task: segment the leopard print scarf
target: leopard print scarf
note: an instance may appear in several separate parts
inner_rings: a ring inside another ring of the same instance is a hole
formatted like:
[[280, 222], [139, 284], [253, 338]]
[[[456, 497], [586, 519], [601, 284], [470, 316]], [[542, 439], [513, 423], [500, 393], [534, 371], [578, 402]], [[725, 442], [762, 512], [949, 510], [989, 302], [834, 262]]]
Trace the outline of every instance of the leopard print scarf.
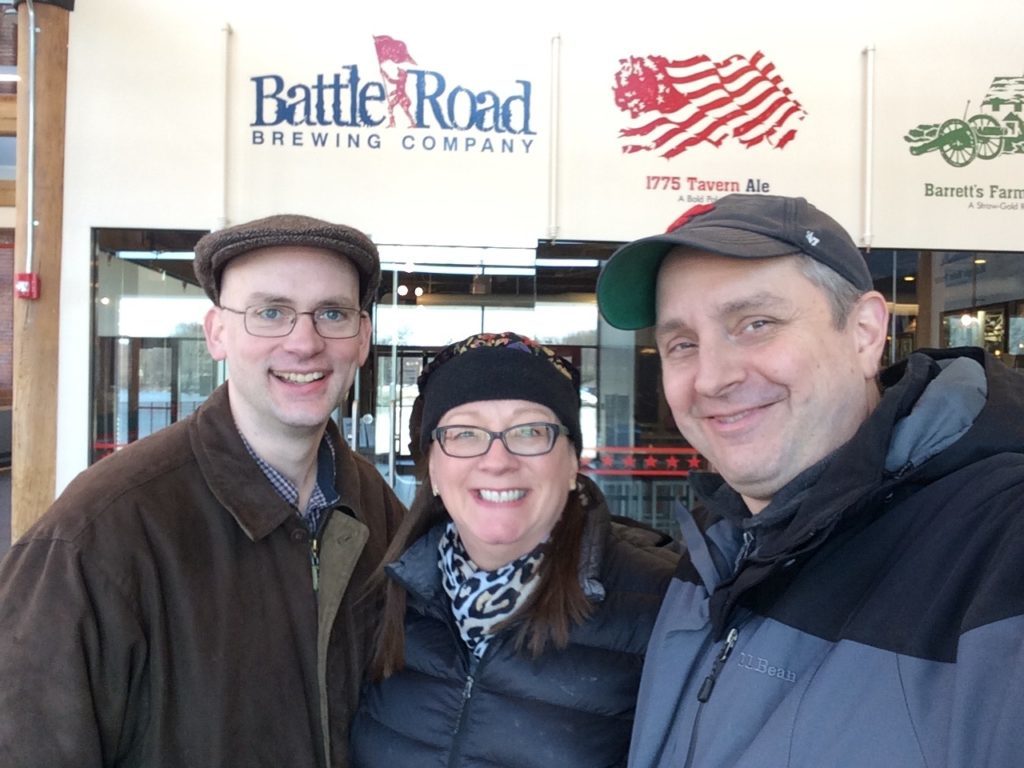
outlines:
[[488, 645], [494, 625], [508, 618], [523, 603], [539, 582], [538, 569], [543, 553], [543, 544], [527, 554], [493, 571], [479, 570], [468, 556], [453, 523], [449, 521], [439, 543], [439, 562], [443, 586], [450, 599], [452, 611], [461, 636], [472, 653], [478, 658], [482, 657]]

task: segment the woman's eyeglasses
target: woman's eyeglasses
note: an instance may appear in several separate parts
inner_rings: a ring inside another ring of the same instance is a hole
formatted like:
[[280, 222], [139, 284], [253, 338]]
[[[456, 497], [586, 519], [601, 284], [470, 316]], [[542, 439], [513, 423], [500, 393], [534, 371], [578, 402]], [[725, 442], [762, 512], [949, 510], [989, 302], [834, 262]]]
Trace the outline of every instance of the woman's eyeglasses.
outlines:
[[502, 431], [491, 431], [481, 427], [464, 425], [453, 425], [438, 427], [432, 431], [432, 436], [446, 455], [458, 458], [470, 458], [484, 455], [489, 451], [494, 440], [499, 439], [509, 453], [521, 456], [535, 456], [547, 454], [553, 449], [555, 442], [560, 435], [569, 435], [569, 430], [561, 424], [542, 422], [532, 422], [512, 426]]

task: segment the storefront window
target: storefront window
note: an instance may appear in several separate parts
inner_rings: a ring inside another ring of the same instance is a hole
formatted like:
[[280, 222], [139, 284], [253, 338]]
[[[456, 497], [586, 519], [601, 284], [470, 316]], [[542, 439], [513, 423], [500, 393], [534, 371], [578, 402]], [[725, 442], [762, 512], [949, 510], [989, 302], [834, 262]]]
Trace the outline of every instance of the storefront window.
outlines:
[[223, 371], [207, 354], [201, 323], [210, 302], [192, 277], [192, 246], [202, 233], [123, 230], [99, 230], [95, 231], [94, 269], [92, 441], [90, 447], [90, 461], [95, 461], [192, 413], [223, 379]]
[[941, 346], [975, 346], [983, 348], [1012, 367], [1024, 367], [1024, 341], [1021, 337], [1021, 301], [1024, 297], [1024, 254], [965, 252], [943, 252], [934, 255], [937, 269], [933, 298], [935, 307], [941, 318]]
[[543, 245], [538, 249], [491, 249], [382, 247], [383, 277], [374, 315], [374, 353], [361, 374], [357, 414], [346, 415], [349, 424], [354, 417], [359, 423], [360, 451], [372, 459], [406, 502], [411, 500], [417, 486], [409, 445], [408, 417], [418, 391], [416, 381], [423, 364], [446, 345], [475, 333], [512, 331], [538, 339], [572, 361], [581, 371], [581, 418], [585, 457], [593, 457], [599, 440], [599, 367], [597, 313], [594, 291], [600, 261], [577, 249], [564, 258], [554, 258]]
[[[515, 331], [536, 338], [573, 361], [581, 370], [582, 469], [603, 488], [615, 513], [645, 521], [676, 534], [675, 502], [692, 503], [688, 474], [708, 467], [677, 431], [661, 388], [659, 359], [649, 329], [629, 333], [610, 327], [599, 317], [594, 295], [598, 273], [617, 243], [541, 243], [534, 249], [500, 249], [382, 247], [383, 279], [374, 312], [373, 352], [356, 381], [352, 402], [335, 414], [347, 439], [376, 465], [403, 500], [410, 502], [418, 487], [409, 450], [409, 413], [417, 393], [416, 380], [425, 361], [447, 344], [477, 332]], [[92, 461], [190, 414], [229, 374], [208, 357], [201, 324], [209, 302], [192, 275], [192, 249], [202, 231], [95, 230], [95, 257]], [[1016, 367], [1024, 367], [1024, 254], [876, 249], [865, 253], [876, 287], [889, 301], [892, 318], [882, 364], [900, 361], [918, 347], [980, 346]]]

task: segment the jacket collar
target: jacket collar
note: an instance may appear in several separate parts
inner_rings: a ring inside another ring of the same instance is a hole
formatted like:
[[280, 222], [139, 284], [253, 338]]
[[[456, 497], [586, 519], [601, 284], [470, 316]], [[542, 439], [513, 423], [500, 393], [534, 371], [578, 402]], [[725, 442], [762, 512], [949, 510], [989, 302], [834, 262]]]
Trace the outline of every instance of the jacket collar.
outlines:
[[[924, 391], [941, 370], [936, 359], [926, 354], [914, 353], [897, 368], [886, 371], [881, 380], [887, 386], [879, 404], [850, 441], [817, 466], [807, 470], [814, 479], [810, 483], [799, 477], [777, 497], [779, 504], [786, 505], [787, 514], [772, 514], [768, 524], [758, 528], [756, 547], [741, 569], [712, 598], [711, 610], [717, 635], [740, 595], [782, 568], [789, 566], [819, 548], [836, 528], [866, 524], [868, 520], [864, 512], [882, 509], [874, 501], [882, 498], [905, 479], [902, 473], [887, 472], [885, 465], [896, 425], [909, 416]], [[738, 495], [719, 478], [704, 478], [699, 481], [699, 489], [713, 512], [740, 526], [751, 517], [742, 502], [737, 504]], [[775, 502], [763, 511], [770, 513]]]
[[[758, 554], [760, 558], [791, 556], [805, 544], [833, 528], [845, 511], [857, 506], [856, 502], [881, 484], [885, 478], [885, 462], [895, 425], [910, 413], [924, 389], [937, 373], [937, 366], [928, 356], [915, 354], [901, 366], [902, 377], [893, 379], [877, 406], [852, 439], [816, 465], [810, 467], [779, 492], [762, 513], [769, 524], [758, 527]], [[713, 512], [740, 527], [749, 527], [753, 520], [738, 494], [726, 485], [720, 476], [703, 474], [693, 478], [695, 490]]]
[[[256, 541], [265, 537], [272, 531], [290, 519], [301, 525], [293, 507], [283, 500], [246, 449], [230, 412], [228, 388], [226, 384], [217, 388], [195, 413], [189, 427], [190, 442], [203, 478], [218, 502], [228, 510], [249, 538]], [[338, 505], [351, 515], [358, 506], [354, 502], [359, 496], [359, 474], [356, 470], [354, 457], [333, 422], [329, 420], [327, 428], [334, 443], [336, 456], [336, 485], [340, 493]]]

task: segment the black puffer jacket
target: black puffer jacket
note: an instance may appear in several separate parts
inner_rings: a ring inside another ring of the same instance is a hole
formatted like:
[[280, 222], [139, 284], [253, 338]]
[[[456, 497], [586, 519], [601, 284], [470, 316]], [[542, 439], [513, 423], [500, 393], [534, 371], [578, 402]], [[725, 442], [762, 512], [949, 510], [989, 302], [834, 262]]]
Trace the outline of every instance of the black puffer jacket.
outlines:
[[417, 541], [388, 572], [408, 589], [405, 668], [385, 681], [366, 687], [353, 727], [353, 765], [362, 768], [429, 768], [436, 765], [483, 768], [600, 768], [625, 765], [638, 686], [647, 640], [677, 558], [666, 537], [652, 530], [612, 522], [601, 493], [591, 484], [588, 491], [593, 499], [584, 535], [581, 582], [588, 597], [596, 604], [589, 620], [573, 628], [567, 649], [549, 650], [536, 659], [515, 651], [510, 631], [494, 639], [480, 661], [470, 655], [454, 624], [438, 566], [439, 526]]

